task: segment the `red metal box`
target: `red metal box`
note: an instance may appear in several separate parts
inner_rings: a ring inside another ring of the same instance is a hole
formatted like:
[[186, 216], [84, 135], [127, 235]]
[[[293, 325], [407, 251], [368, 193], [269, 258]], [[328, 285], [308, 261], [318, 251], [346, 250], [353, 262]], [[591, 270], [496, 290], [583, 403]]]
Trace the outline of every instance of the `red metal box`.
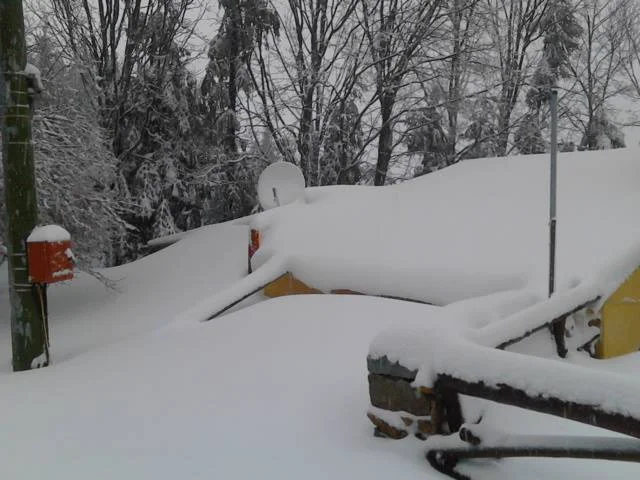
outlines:
[[[56, 226], [49, 226], [45, 227], [37, 227], [27, 241], [27, 254], [29, 274], [29, 278], [32, 283], [53, 283], [61, 281], [68, 280], [73, 278], [74, 259], [71, 249], [71, 243], [70, 239], [65, 239], [65, 235], [66, 231], [60, 227], [56, 230], [52, 228]], [[58, 234], [53, 236], [51, 232]], [[48, 227], [48, 230], [41, 230]]]

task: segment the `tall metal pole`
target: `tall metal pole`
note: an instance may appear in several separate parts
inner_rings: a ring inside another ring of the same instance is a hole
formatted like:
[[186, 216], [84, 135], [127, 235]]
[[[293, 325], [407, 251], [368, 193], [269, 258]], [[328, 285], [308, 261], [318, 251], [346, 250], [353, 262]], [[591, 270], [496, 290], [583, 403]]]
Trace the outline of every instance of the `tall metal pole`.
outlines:
[[36, 295], [35, 288], [28, 280], [26, 252], [26, 239], [37, 223], [37, 206], [33, 152], [31, 140], [31, 109], [29, 103], [28, 80], [25, 70], [26, 64], [26, 49], [22, 0], [0, 0], [0, 63], [5, 82], [5, 93], [0, 102], [6, 105], [4, 119], [2, 123], [2, 144], [6, 215], [5, 241], [8, 249], [13, 359], [13, 370], [20, 371], [48, 365], [49, 361], [46, 326]]
[[551, 118], [551, 148], [550, 171], [550, 189], [549, 232], [549, 297], [554, 293], [555, 287], [555, 264], [556, 242], [556, 200], [557, 178], [557, 115], [558, 93], [554, 88], [551, 92], [550, 102]]

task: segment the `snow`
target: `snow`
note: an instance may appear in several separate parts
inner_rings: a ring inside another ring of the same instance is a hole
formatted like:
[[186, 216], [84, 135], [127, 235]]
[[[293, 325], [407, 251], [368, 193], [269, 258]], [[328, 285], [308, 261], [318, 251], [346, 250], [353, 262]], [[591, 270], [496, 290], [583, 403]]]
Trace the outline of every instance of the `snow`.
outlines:
[[515, 339], [543, 325], [580, 306], [597, 299], [600, 294], [598, 286], [590, 285], [582, 285], [555, 295], [546, 301], [533, 304], [513, 314], [485, 326], [470, 334], [475, 341], [481, 344], [494, 347], [510, 340]]
[[62, 269], [64, 270], [59, 270], [52, 273], [53, 278], [58, 277], [66, 276], [72, 274], [73, 274], [73, 270], [69, 269]]
[[73, 252], [70, 248], [67, 248], [65, 251], [65, 255], [74, 263], [76, 263], [76, 258]]
[[40, 368], [46, 364], [48, 359], [47, 360], [47, 355], [46, 353], [42, 353], [42, 354], [32, 360], [31, 364], [31, 368], [33, 369], [37, 368]]
[[[398, 362], [407, 368], [418, 372], [414, 383], [418, 386], [433, 386], [438, 374], [447, 374], [469, 382], [481, 382], [489, 386], [505, 384], [525, 392], [530, 396], [550, 396], [570, 402], [577, 402], [600, 407], [606, 411], [640, 418], [640, 406], [636, 400], [640, 395], [640, 381], [633, 375], [595, 371], [584, 366], [566, 363], [556, 360], [493, 349], [506, 340], [519, 337], [594, 297], [594, 291], [577, 287], [543, 302], [536, 303], [513, 314], [501, 318], [497, 315], [490, 324], [472, 322], [478, 315], [482, 318], [482, 305], [490, 305], [495, 301], [504, 301], [508, 308], [513, 306], [514, 294], [468, 301], [433, 310], [422, 315], [420, 324], [392, 326], [379, 332], [370, 344], [369, 355], [373, 358], [387, 357], [391, 362]], [[544, 332], [547, 336], [547, 343], [551, 343], [550, 333]], [[477, 310], [473, 308], [474, 303], [480, 306]]]
[[[386, 187], [327, 187], [306, 189], [306, 203], [273, 210], [254, 218], [253, 224], [263, 230], [263, 245], [252, 261], [255, 269], [274, 255], [286, 255], [291, 259], [292, 273], [319, 289], [341, 288], [420, 299], [441, 305], [506, 290], [529, 289], [533, 294], [544, 295], [547, 287], [548, 253], [548, 155], [469, 160], [402, 184]], [[603, 292], [616, 285], [640, 263], [640, 224], [630, 221], [640, 200], [638, 149], [622, 149], [606, 152], [563, 153], [558, 156], [557, 292], [567, 290], [578, 284], [595, 285]]]
[[24, 72], [26, 75], [33, 78], [33, 87], [35, 87], [35, 93], [41, 93], [44, 89], [42, 80], [41, 71], [34, 65], [27, 62]]
[[[269, 301], [211, 322], [155, 331], [153, 335], [135, 336], [111, 346], [91, 351], [73, 360], [24, 375], [0, 375], [0, 407], [12, 412], [3, 422], [2, 437], [11, 446], [0, 450], [0, 464], [5, 475], [28, 480], [48, 476], [70, 480], [126, 478], [180, 479], [219, 478], [239, 479], [260, 478], [388, 478], [400, 469], [406, 478], [424, 479], [429, 470], [419, 453], [420, 444], [399, 450], [372, 436], [372, 428], [365, 414], [368, 402], [365, 358], [369, 339], [365, 332], [378, 329], [398, 319], [398, 301], [362, 297], [318, 297], [308, 296]], [[408, 304], [408, 316], [415, 316], [421, 306]]]
[[[481, 445], [485, 447], [514, 448], [533, 448], [540, 447], [561, 449], [574, 447], [578, 446], [583, 449], [591, 449], [604, 448], [621, 452], [640, 452], [640, 440], [622, 437], [607, 437], [592, 435], [576, 443], [576, 435], [537, 435], [533, 434], [522, 436], [483, 423], [477, 424], [465, 424], [464, 427], [474, 435], [481, 439]], [[428, 448], [435, 447], [441, 447], [445, 445], [449, 447], [465, 449], [474, 449], [471, 445], [461, 440], [457, 434], [445, 438], [432, 438], [427, 440], [426, 444]]]
[[67, 241], [71, 239], [69, 232], [62, 227], [57, 225], [46, 225], [35, 227], [27, 239], [27, 243], [42, 242], [49, 242], [51, 243]]
[[[427, 444], [410, 436], [398, 442], [375, 438], [368, 418], [367, 354], [388, 356], [418, 370], [418, 383], [428, 384], [436, 373], [450, 373], [471, 381], [507, 382], [532, 394], [554, 395], [638, 416], [640, 354], [599, 362], [573, 351], [565, 361], [550, 358], [550, 336], [545, 330], [504, 352], [488, 348], [538, 326], [587, 301], [611, 291], [640, 263], [640, 226], [633, 220], [640, 195], [640, 165], [637, 150], [559, 155], [558, 252], [558, 293], [546, 299], [548, 163], [544, 156], [469, 161], [401, 185], [383, 188], [343, 187], [306, 189], [305, 200], [239, 220], [174, 236], [170, 246], [134, 263], [98, 272], [110, 280], [110, 289], [88, 273], [49, 288], [51, 367], [19, 374], [10, 373], [10, 338], [8, 286], [0, 283], [0, 345], [6, 361], [0, 365], [0, 408], [6, 413], [0, 433], [0, 470], [8, 478], [112, 479], [299, 478], [438, 479], [423, 457]], [[639, 465], [585, 460], [511, 459], [463, 462], [458, 469], [476, 479], [602, 478], [626, 479], [640, 476]], [[503, 440], [516, 433], [544, 435], [606, 435], [614, 442], [618, 435], [565, 420], [463, 396], [463, 407], [470, 419], [482, 415], [484, 425], [500, 427]], [[307, 295], [268, 300], [251, 292], [288, 271], [317, 289], [348, 288], [370, 294], [394, 295], [432, 302], [434, 306], [366, 296]], [[253, 258], [254, 273], [247, 275], [248, 227], [261, 229], [264, 243]], [[212, 315], [238, 302], [236, 306], [211, 320]]]
[[604, 372], [599, 372], [583, 366], [573, 365], [556, 360], [543, 358], [537, 358], [512, 352], [490, 349], [467, 343], [461, 346], [455, 344], [447, 345], [443, 343], [430, 349], [434, 359], [428, 370], [423, 367], [418, 372], [416, 383], [422, 385], [432, 385], [432, 373], [447, 374], [471, 382], [483, 382], [489, 386], [497, 386], [502, 383], [524, 391], [530, 396], [556, 397], [571, 402], [581, 403], [599, 407], [608, 412], [640, 417], [640, 407], [637, 400], [640, 395], [640, 383], [636, 376]]
[[[247, 270], [246, 243], [248, 232], [246, 227], [224, 225], [204, 228], [178, 243], [134, 263], [100, 271], [114, 286], [109, 288], [96, 278], [84, 272], [77, 272], [73, 281], [50, 285], [49, 289], [50, 335], [52, 347], [51, 355], [54, 364], [73, 358], [84, 352], [134, 336], [144, 334], [169, 324], [199, 301], [212, 297], [232, 284], [244, 278]], [[0, 352], [4, 352], [4, 359], [0, 360], [0, 370], [9, 371], [11, 350], [8, 287], [0, 288]], [[6, 272], [0, 277], [6, 282]]]

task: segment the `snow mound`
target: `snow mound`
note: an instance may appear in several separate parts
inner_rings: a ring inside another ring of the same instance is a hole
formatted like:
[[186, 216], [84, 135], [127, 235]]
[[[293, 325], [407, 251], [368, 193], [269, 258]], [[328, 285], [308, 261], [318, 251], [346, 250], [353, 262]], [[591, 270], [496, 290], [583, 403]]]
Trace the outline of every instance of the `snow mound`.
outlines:
[[[528, 289], [532, 294], [543, 295], [546, 289], [548, 264], [548, 157], [544, 155], [469, 160], [402, 184], [386, 187], [326, 187], [306, 189], [306, 202], [270, 211], [252, 218], [252, 226], [263, 231], [263, 245], [254, 258], [254, 269], [275, 255], [288, 256], [293, 274], [320, 289], [341, 288], [415, 298], [442, 304], [514, 289]], [[567, 290], [580, 283], [596, 284], [604, 292], [618, 283], [640, 263], [640, 224], [631, 220], [640, 201], [640, 152], [636, 149], [559, 154], [558, 170], [557, 291]]]

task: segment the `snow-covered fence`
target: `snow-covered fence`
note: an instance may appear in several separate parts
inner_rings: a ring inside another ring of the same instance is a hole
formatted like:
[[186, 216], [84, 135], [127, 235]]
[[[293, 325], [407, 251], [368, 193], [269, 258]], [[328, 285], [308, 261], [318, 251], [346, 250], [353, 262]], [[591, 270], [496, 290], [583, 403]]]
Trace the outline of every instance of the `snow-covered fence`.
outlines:
[[459, 394], [470, 395], [582, 422], [640, 438], [640, 408], [636, 405], [640, 393], [640, 383], [631, 378], [603, 373], [555, 359], [538, 358], [501, 350], [536, 332], [549, 328], [556, 332], [556, 342], [560, 356], [565, 352], [564, 331], [567, 317], [596, 303], [600, 297], [590, 288], [576, 288], [570, 291], [477, 329], [444, 329], [435, 324], [425, 329], [424, 334], [393, 330], [381, 333], [372, 344], [368, 359], [371, 408], [367, 412], [378, 433], [391, 438], [402, 438], [412, 433], [419, 437], [446, 431], [457, 431], [465, 421], [457, 398]]

